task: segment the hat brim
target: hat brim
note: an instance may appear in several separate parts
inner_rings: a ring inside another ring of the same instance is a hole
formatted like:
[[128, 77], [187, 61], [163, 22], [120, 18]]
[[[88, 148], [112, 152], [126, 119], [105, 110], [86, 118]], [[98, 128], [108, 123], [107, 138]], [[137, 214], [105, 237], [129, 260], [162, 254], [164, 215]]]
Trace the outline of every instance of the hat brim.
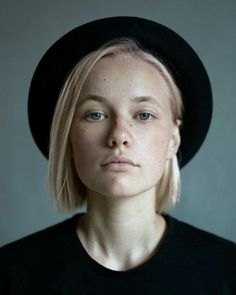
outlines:
[[40, 61], [33, 76], [30, 87], [28, 103], [28, 116], [31, 133], [37, 145], [45, 157], [48, 158], [49, 150], [49, 140], [51, 124], [56, 103], [61, 89], [69, 73], [78, 61], [87, 54], [97, 49], [106, 42], [112, 39], [120, 37], [129, 37], [137, 41], [145, 49], [160, 57], [168, 67], [172, 73], [183, 97], [184, 107], [183, 126], [181, 130], [181, 144], [178, 155], [180, 167], [182, 167], [188, 163], [198, 151], [206, 136], [209, 128], [212, 115], [212, 94], [210, 82], [206, 71], [199, 57], [189, 44], [181, 37], [176, 33], [170, 29], [156, 22], [138, 17], [119, 16], [100, 19], [82, 25], [74, 29], [62, 37], [49, 48]]

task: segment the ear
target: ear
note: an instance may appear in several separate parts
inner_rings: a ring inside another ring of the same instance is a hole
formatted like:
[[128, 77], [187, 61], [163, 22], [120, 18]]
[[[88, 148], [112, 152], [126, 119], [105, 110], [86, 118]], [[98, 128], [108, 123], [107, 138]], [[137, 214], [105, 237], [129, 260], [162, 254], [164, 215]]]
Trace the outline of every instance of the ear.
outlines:
[[181, 141], [179, 128], [180, 124], [178, 121], [173, 127], [172, 132], [170, 139], [168, 148], [167, 153], [167, 160], [169, 160], [171, 159], [177, 154]]

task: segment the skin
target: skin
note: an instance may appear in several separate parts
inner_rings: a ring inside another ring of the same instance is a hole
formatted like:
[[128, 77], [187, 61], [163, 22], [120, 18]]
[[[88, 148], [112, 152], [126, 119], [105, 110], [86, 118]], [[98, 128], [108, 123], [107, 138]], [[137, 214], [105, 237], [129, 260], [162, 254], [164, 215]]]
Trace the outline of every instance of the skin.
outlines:
[[[127, 270], [139, 265], [149, 259], [157, 250], [160, 245], [166, 230], [166, 223], [163, 217], [155, 212], [155, 187], [163, 173], [166, 160], [171, 159], [177, 152], [180, 142], [178, 122], [173, 123], [169, 100], [169, 93], [166, 83], [154, 66], [138, 58], [129, 58], [121, 56], [103, 58], [93, 68], [84, 84], [73, 121], [70, 133], [73, 155], [78, 176], [88, 189], [87, 200], [87, 213], [79, 219], [77, 226], [77, 233], [87, 253], [96, 261], [106, 267], [115, 270]], [[109, 169], [100, 166], [109, 155], [126, 155], [138, 165], [122, 171]], [[153, 105], [149, 102], [132, 102], [133, 98], [139, 96], [152, 96], [158, 104]], [[88, 95], [98, 95], [105, 98], [105, 102], [100, 102], [89, 100]]]

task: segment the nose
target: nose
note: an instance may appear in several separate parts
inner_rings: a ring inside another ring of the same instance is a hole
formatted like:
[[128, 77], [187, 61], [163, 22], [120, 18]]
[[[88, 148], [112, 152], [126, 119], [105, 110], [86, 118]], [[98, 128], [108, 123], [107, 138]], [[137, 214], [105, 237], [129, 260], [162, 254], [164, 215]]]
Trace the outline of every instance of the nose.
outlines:
[[132, 136], [130, 130], [131, 127], [132, 129], [132, 124], [129, 122], [125, 122], [125, 120], [119, 119], [117, 119], [112, 126], [107, 137], [107, 143], [109, 147], [116, 147], [123, 146], [128, 147], [132, 145], [132, 140], [133, 142]]

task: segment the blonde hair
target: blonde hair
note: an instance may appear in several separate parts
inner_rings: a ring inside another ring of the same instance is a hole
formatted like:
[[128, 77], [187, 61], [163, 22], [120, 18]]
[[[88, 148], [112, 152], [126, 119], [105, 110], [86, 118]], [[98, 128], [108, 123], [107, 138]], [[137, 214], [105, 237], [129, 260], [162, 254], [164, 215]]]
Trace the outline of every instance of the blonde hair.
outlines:
[[[71, 156], [72, 152], [69, 136], [71, 126], [80, 92], [84, 83], [92, 68], [100, 59], [110, 56], [115, 56], [120, 54], [138, 57], [150, 63], [159, 71], [166, 83], [169, 93], [173, 122], [182, 118], [183, 105], [180, 92], [171, 74], [161, 61], [148, 52], [142, 49], [140, 45], [134, 40], [127, 38], [120, 38], [109, 41], [97, 50], [90, 53], [80, 60], [73, 69], [66, 80], [59, 96], [54, 113], [50, 135], [48, 181], [49, 179], [49, 189], [52, 194], [56, 205], [60, 211], [74, 211], [75, 209], [86, 205], [86, 187], [80, 180], [76, 172], [74, 161]], [[156, 187], [156, 211], [160, 213], [167, 213], [175, 204], [180, 193], [180, 173], [177, 158], [175, 155], [172, 160], [167, 160], [164, 172]]]

